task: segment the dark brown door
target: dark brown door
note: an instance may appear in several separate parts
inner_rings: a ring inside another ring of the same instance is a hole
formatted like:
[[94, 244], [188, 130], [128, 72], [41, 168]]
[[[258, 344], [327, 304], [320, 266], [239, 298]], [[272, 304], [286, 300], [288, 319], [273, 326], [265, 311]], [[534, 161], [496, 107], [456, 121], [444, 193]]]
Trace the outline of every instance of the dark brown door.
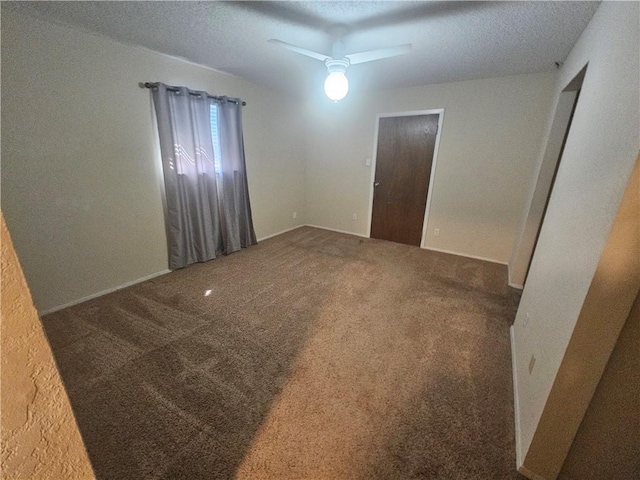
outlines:
[[371, 229], [371, 237], [407, 244], [419, 246], [421, 241], [426, 204], [439, 118], [438, 114], [379, 118], [379, 122]]

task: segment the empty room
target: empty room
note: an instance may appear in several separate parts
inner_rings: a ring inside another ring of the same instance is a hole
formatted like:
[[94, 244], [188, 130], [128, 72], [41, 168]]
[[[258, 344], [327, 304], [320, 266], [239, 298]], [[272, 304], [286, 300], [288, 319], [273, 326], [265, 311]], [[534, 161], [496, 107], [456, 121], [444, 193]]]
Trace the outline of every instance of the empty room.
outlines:
[[1, 205], [2, 210], [1, 385], [1, 477], [8, 479], [502, 479], [640, 479], [640, 2], [579, 1], [163, 2], [1, 2]]

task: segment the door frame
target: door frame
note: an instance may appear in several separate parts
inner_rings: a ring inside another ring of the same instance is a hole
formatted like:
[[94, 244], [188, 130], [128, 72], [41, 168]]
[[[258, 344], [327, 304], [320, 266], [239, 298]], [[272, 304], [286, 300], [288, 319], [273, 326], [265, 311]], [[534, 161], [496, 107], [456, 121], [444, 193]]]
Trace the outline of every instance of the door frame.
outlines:
[[441, 135], [445, 109], [434, 109], [415, 111], [384, 113], [376, 115], [374, 139], [373, 152], [371, 164], [369, 203], [368, 218], [367, 237], [371, 239], [371, 232], [373, 208], [374, 186], [376, 168], [378, 139], [380, 118], [412, 116], [438, 114], [438, 128], [436, 133], [435, 144], [428, 188], [427, 197], [423, 222], [423, 226], [420, 244], [420, 248], [425, 248], [426, 237], [434, 182]]

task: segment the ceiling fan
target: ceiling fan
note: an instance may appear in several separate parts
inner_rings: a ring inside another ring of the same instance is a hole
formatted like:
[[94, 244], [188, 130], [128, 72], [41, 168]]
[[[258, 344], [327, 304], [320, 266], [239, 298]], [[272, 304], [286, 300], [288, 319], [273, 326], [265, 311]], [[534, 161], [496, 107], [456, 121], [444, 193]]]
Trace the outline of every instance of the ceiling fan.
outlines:
[[348, 80], [345, 74], [347, 68], [351, 65], [363, 63], [406, 54], [410, 52], [412, 45], [408, 44], [350, 54], [345, 54], [344, 46], [342, 38], [346, 32], [344, 29], [334, 29], [333, 42], [331, 56], [320, 53], [276, 39], [267, 40], [271, 43], [300, 54], [322, 61], [326, 66], [328, 71], [328, 75], [324, 83], [324, 89], [328, 98], [336, 102], [342, 99], [347, 95], [349, 87]]

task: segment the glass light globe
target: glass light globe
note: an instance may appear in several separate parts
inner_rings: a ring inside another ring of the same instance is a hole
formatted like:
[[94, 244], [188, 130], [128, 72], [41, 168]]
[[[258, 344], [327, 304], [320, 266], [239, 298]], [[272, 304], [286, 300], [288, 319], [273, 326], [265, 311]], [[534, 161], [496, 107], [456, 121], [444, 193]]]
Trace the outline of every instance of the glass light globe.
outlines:
[[347, 95], [349, 87], [348, 80], [344, 72], [331, 72], [327, 77], [324, 83], [324, 89], [327, 96], [330, 100], [337, 101], [343, 99]]

